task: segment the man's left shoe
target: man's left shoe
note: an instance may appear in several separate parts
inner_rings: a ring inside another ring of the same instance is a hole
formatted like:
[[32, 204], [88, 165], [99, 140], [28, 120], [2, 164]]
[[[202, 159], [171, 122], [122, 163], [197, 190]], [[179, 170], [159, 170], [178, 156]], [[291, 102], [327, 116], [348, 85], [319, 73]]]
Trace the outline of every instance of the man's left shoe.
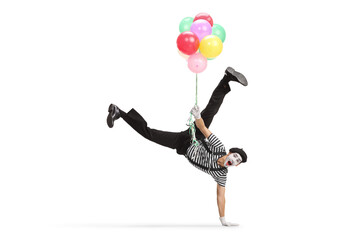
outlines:
[[111, 103], [108, 109], [109, 114], [108, 115], [107, 120], [107, 124], [109, 128], [112, 128], [114, 124], [114, 121], [120, 118], [120, 110], [116, 105], [112, 104]]
[[245, 86], [249, 85], [248, 84], [247, 80], [244, 75], [239, 72], [235, 71], [233, 68], [229, 67], [228, 67], [225, 72], [227, 76], [229, 76], [232, 81], [235, 81], [240, 83]]

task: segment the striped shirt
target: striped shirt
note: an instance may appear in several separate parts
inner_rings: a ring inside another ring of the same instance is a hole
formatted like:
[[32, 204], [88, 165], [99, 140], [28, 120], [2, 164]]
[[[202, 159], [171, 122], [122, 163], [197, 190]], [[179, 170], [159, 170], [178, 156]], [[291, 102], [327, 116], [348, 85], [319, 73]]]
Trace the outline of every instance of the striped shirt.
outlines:
[[[225, 187], [227, 177], [228, 169], [217, 164], [217, 160], [222, 156], [226, 155], [226, 151], [224, 146], [218, 138], [212, 133], [205, 142], [199, 141], [198, 147], [194, 144], [190, 145], [186, 152], [185, 156], [189, 161], [192, 165], [204, 172], [212, 176], [213, 178], [220, 186]], [[207, 148], [203, 145], [206, 144]]]

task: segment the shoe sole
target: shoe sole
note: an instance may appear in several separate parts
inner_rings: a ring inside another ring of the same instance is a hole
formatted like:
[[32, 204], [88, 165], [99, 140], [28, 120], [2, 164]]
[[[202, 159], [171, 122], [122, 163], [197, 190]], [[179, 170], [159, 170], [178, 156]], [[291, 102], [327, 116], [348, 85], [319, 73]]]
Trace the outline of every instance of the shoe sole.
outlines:
[[248, 84], [247, 80], [244, 75], [239, 72], [235, 71], [232, 67], [228, 67], [226, 70], [231, 74], [236, 77], [237, 81], [241, 83], [242, 85], [247, 86]]
[[107, 120], [107, 124], [109, 128], [112, 128], [114, 124], [113, 120], [111, 116], [112, 116], [112, 112], [113, 104], [110, 104], [109, 108], [108, 109], [109, 114], [108, 115]]

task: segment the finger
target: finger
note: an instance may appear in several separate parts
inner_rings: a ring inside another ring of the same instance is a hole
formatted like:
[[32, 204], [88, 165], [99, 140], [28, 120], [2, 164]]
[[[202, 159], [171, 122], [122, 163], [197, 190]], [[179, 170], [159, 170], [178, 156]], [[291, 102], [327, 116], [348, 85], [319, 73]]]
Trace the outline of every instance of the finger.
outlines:
[[239, 224], [235, 223], [229, 223], [231, 227], [232, 226], [239, 226]]

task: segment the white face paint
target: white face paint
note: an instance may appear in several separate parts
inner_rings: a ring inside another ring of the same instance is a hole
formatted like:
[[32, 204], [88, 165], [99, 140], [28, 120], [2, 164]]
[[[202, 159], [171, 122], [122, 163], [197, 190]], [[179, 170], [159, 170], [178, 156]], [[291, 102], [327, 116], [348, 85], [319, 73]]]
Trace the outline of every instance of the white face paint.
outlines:
[[236, 153], [232, 153], [225, 159], [224, 166], [227, 167], [231, 167], [239, 165], [241, 163], [242, 159], [240, 155], [241, 154]]

